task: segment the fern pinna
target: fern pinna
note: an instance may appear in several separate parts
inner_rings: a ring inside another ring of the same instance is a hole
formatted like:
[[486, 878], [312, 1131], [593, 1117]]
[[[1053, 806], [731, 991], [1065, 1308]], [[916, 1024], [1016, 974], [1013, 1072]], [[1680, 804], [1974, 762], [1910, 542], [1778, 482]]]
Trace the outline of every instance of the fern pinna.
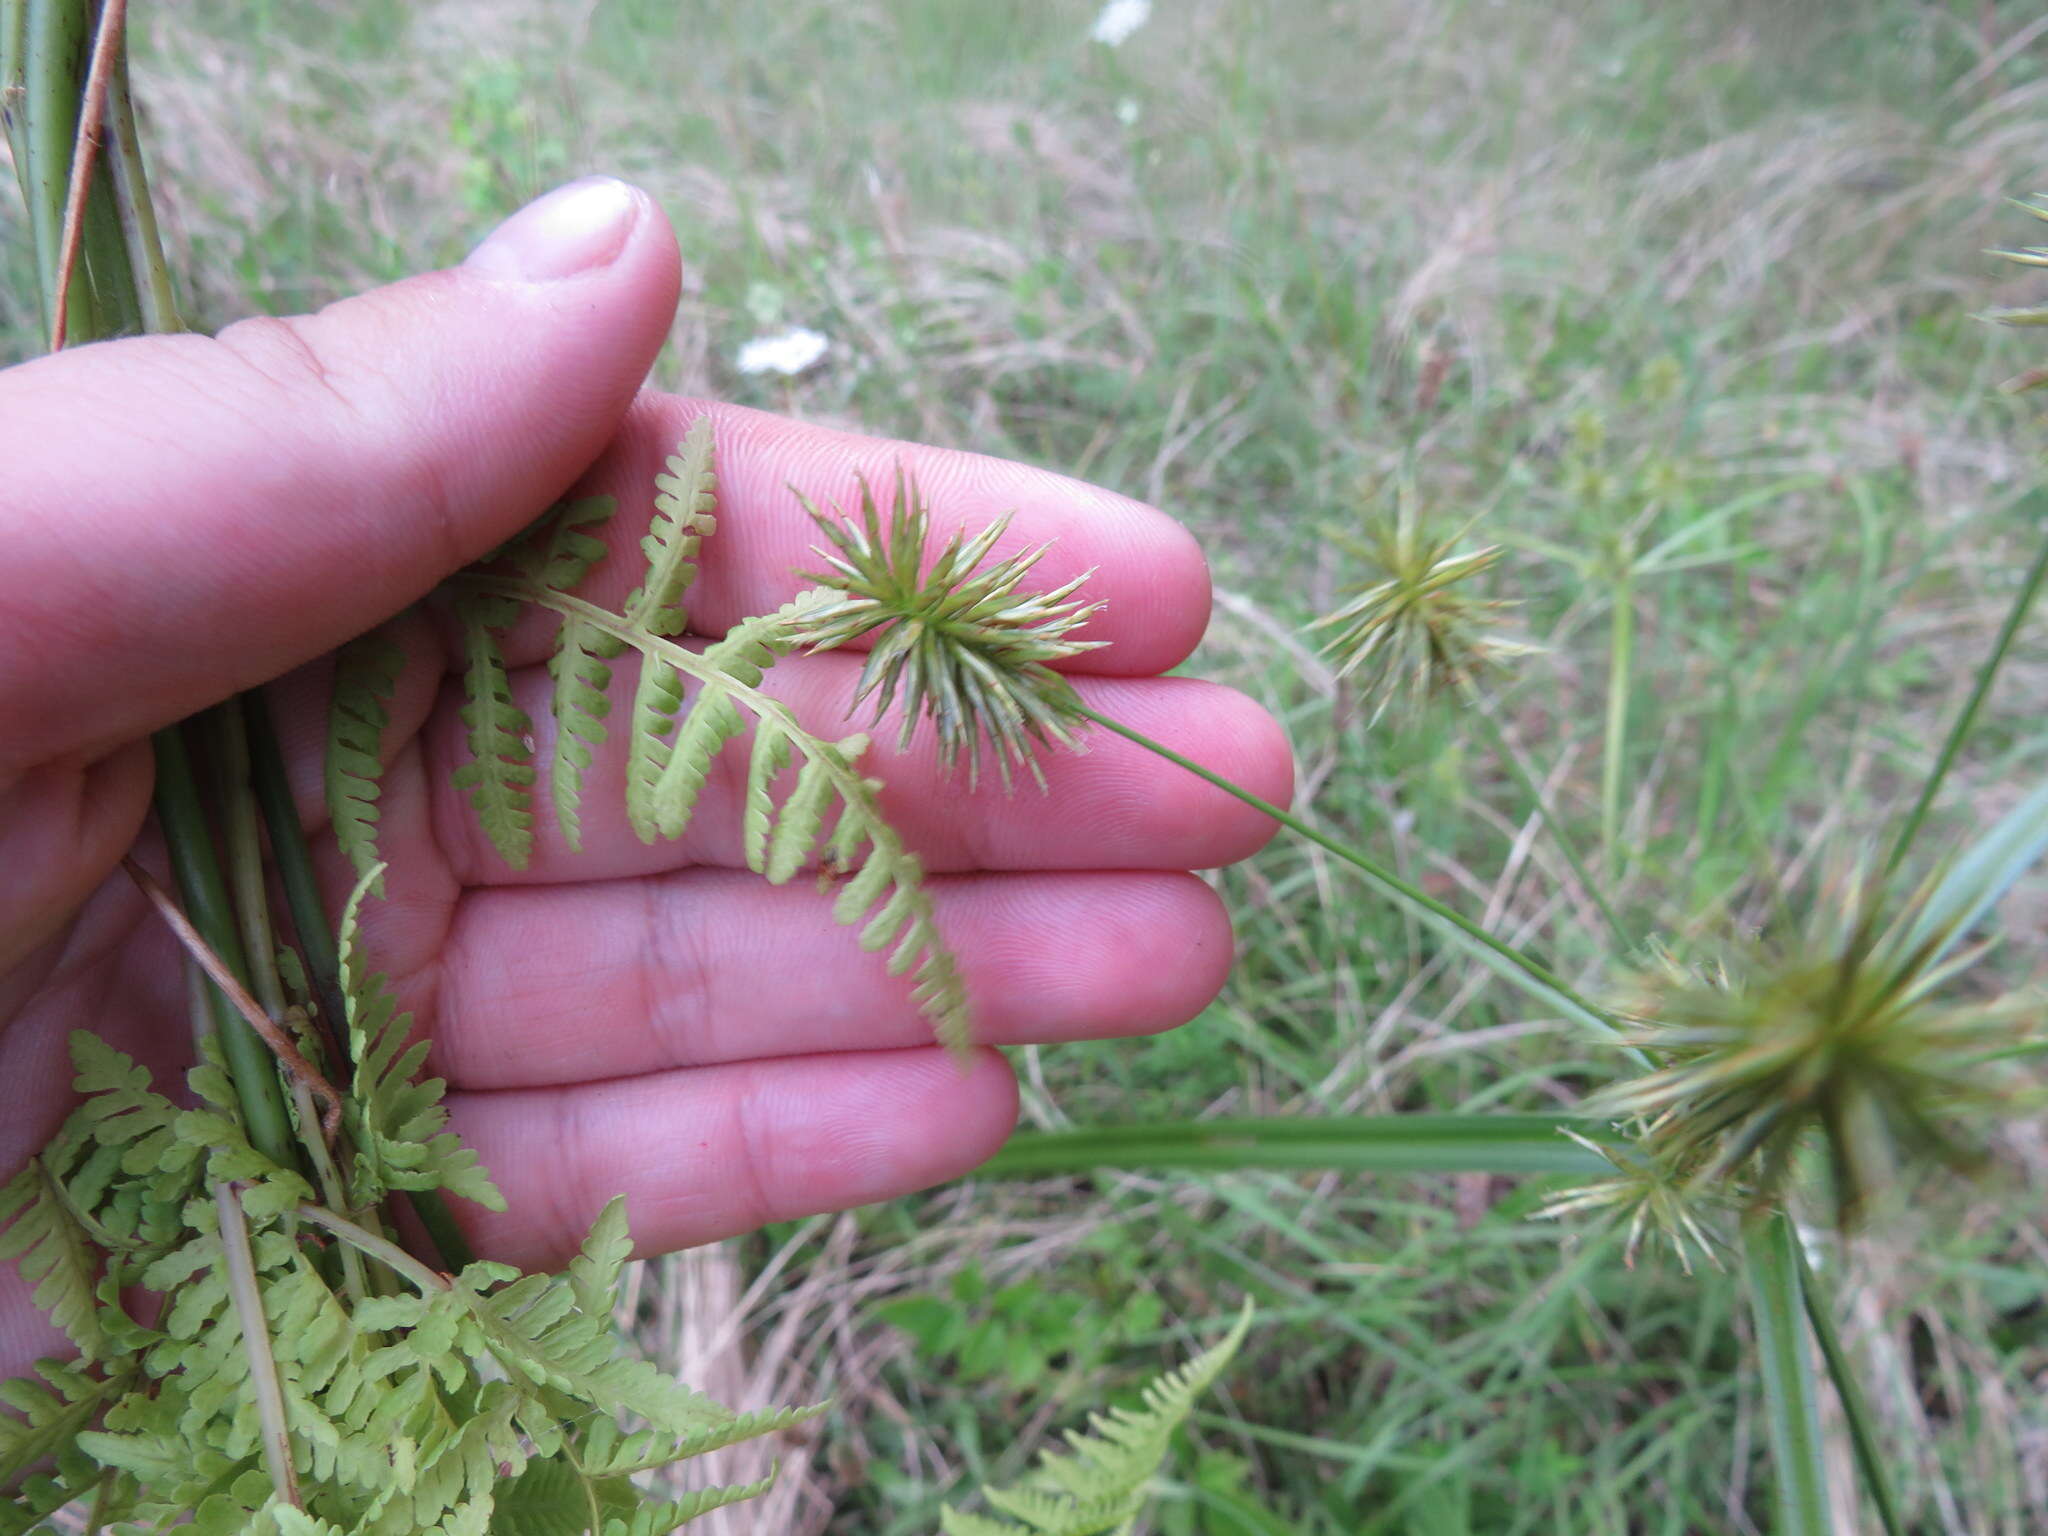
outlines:
[[[837, 885], [833, 911], [838, 922], [858, 925], [864, 947], [889, 951], [890, 973], [912, 975], [917, 1000], [946, 1044], [962, 1047], [969, 1033], [967, 1004], [956, 962], [939, 938], [920, 863], [883, 817], [875, 784], [859, 768], [866, 735], [829, 740], [806, 730], [787, 707], [759, 689], [764, 672], [804, 641], [814, 615], [835, 600], [830, 593], [810, 592], [773, 613], [746, 620], [700, 651], [681, 642], [699, 547], [714, 532], [716, 483], [710, 421], [699, 416], [659, 479], [642, 580], [616, 611], [575, 593], [606, 550], [593, 532], [613, 514], [611, 498], [585, 498], [558, 507], [483, 566], [450, 582], [466, 658], [464, 722], [471, 759], [455, 775], [498, 854], [515, 869], [531, 859], [537, 772], [529, 718], [515, 703], [498, 635], [531, 609], [544, 610], [558, 621], [549, 668], [555, 735], [548, 768], [549, 799], [565, 845], [579, 849], [588, 769], [612, 730], [609, 690], [617, 662], [631, 651], [639, 666], [627, 720], [624, 810], [636, 833], [646, 842], [683, 835], [720, 751], [752, 729], [743, 793], [742, 847], [749, 868], [780, 884], [813, 863]], [[335, 835], [360, 871], [376, 865], [375, 753], [364, 753], [359, 729], [329, 761]], [[336, 717], [351, 723], [382, 719], [393, 673], [365, 664], [346, 668], [339, 676]]]
[[[379, 631], [338, 654], [325, 779], [335, 840], [358, 874], [318, 1003], [296, 956], [279, 959], [295, 997], [273, 1012], [265, 1039], [340, 1111], [318, 1120], [301, 1092], [292, 1146], [280, 1156], [251, 1144], [217, 1040], [204, 1039], [185, 1106], [160, 1093], [144, 1069], [86, 1032], [72, 1040], [81, 1104], [47, 1148], [0, 1191], [0, 1260], [18, 1259], [39, 1303], [80, 1353], [0, 1389], [0, 1536], [20, 1536], [80, 1500], [91, 1530], [295, 1536], [657, 1536], [766, 1485], [712, 1487], [656, 1499], [633, 1481], [641, 1473], [801, 1422], [815, 1409], [732, 1413], [619, 1350], [610, 1315], [630, 1243], [622, 1203], [607, 1207], [567, 1272], [550, 1276], [451, 1257], [443, 1273], [395, 1241], [395, 1202], [410, 1199], [435, 1235], [443, 1194], [503, 1209], [492, 1181], [448, 1127], [441, 1081], [420, 1076], [430, 1049], [361, 954], [357, 918], [384, 883], [377, 843], [382, 742], [404, 654]], [[1089, 648], [1068, 634], [1093, 611], [1066, 588], [1033, 599], [1014, 590], [1041, 550], [978, 569], [1001, 527], [948, 547], [925, 571], [926, 507], [903, 479], [888, 529], [865, 488], [858, 527], [818, 520], [832, 548], [825, 585], [696, 649], [682, 640], [698, 550], [717, 525], [711, 425], [700, 417], [659, 478], [641, 582], [616, 610], [576, 594], [601, 558], [609, 498], [568, 501], [445, 589], [463, 638], [468, 759], [454, 777], [508, 865], [531, 860], [540, 768], [499, 637], [530, 611], [554, 617], [548, 808], [573, 851], [598, 749], [609, 739], [615, 666], [635, 656], [621, 796], [625, 818], [647, 842], [683, 835], [720, 754], [737, 745], [744, 861], [772, 883], [818, 868], [836, 917], [903, 974], [942, 1041], [964, 1045], [969, 1021], [958, 965], [938, 937], [920, 865], [882, 815], [860, 734], [821, 738], [760, 686], [784, 655], [879, 636], [860, 690], [935, 724], [948, 767], [986, 730], [1005, 773], [1048, 741], [1072, 745], [1079, 702], [1049, 663]], [[1170, 1428], [1223, 1357], [1214, 1352], [1148, 1398], [1148, 1414], [1102, 1421], [1033, 1488], [989, 1497], [1028, 1531], [1109, 1529], [1133, 1513]], [[1013, 1529], [952, 1515], [949, 1531]]]
[[[1, 1387], [0, 1536], [21, 1536], [63, 1506], [85, 1499], [92, 1530], [261, 1536], [658, 1536], [713, 1508], [758, 1494], [764, 1484], [703, 1488], [670, 1500], [644, 1494], [634, 1475], [802, 1422], [814, 1408], [739, 1415], [620, 1351], [611, 1319], [620, 1272], [631, 1250], [622, 1201], [608, 1205], [565, 1274], [531, 1275], [482, 1261], [445, 1275], [398, 1247], [385, 1223], [391, 1192], [445, 1190], [501, 1209], [501, 1197], [447, 1126], [440, 1081], [414, 1077], [425, 1053], [379, 975], [365, 973], [355, 939], [356, 911], [379, 869], [370, 868], [341, 925], [350, 1073], [342, 1139], [354, 1155], [312, 1178], [265, 1158], [241, 1134], [233, 1090], [212, 1046], [187, 1080], [195, 1105], [183, 1108], [156, 1091], [144, 1069], [84, 1031], [71, 1042], [83, 1102], [49, 1146], [0, 1192], [0, 1258], [20, 1257], [42, 1304], [82, 1356]], [[162, 1296], [162, 1310], [147, 1320], [128, 1304], [138, 1290]]]

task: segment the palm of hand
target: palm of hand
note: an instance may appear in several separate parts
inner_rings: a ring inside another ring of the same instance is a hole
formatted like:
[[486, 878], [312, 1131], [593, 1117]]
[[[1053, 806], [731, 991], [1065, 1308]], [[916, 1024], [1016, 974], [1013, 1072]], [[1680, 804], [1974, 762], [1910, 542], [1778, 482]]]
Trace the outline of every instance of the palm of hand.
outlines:
[[[507, 1214], [463, 1213], [482, 1251], [528, 1265], [556, 1263], [611, 1194], [625, 1193], [643, 1252], [702, 1242], [773, 1220], [885, 1198], [962, 1172], [998, 1147], [1015, 1117], [1014, 1083], [998, 1055], [982, 1049], [968, 1072], [935, 1047], [902, 982], [858, 946], [806, 880], [771, 888], [743, 869], [737, 839], [743, 750], [724, 756], [682, 841], [644, 845], [625, 823], [617, 740], [600, 750], [585, 797], [583, 851], [571, 854], [544, 813], [529, 868], [513, 872], [498, 859], [449, 780], [464, 758], [459, 662], [439, 619], [416, 609], [393, 626], [409, 657], [385, 733], [380, 842], [393, 867], [363, 926], [368, 949], [434, 1041], [459, 1127], [510, 1197]], [[1229, 960], [1228, 924], [1210, 891], [1184, 871], [1238, 858], [1262, 841], [1266, 826], [1229, 800], [1119, 742], [1047, 761], [1048, 792], [1011, 795], [943, 772], [924, 738], [897, 753], [887, 727], [865, 765], [884, 782], [883, 811], [925, 862], [942, 929], [961, 958], [981, 1041], [998, 1045], [1141, 1032], [1182, 1023], [1213, 996]], [[1046, 581], [1098, 566], [1090, 593], [1109, 601], [1078, 683], [1088, 701], [1272, 794], [1286, 758], [1270, 719], [1229, 691], [1153, 675], [1185, 654], [1207, 610], [1201, 560], [1178, 530], [1147, 508], [1009, 464], [884, 443], [719, 409], [723, 516], [692, 594], [693, 626], [707, 636], [794, 593], [811, 533], [786, 483], [843, 499], [857, 470], [878, 477], [908, 454], [946, 520], [974, 527], [1016, 508], [1011, 544], [1055, 539]], [[30, 907], [64, 920], [44, 937], [27, 921], [0, 988], [0, 1084], [26, 1112], [0, 1120], [0, 1174], [33, 1151], [66, 1109], [65, 1037], [87, 1027], [167, 1075], [189, 1060], [185, 992], [175, 946], [112, 866], [134, 833], [148, 789], [147, 745], [129, 740], [82, 767], [61, 759], [16, 778], [14, 830], [71, 816], [57, 846], [24, 858]], [[647, 397], [582, 487], [617, 496], [621, 510], [590, 592], [615, 603], [638, 576], [637, 542], [655, 469], [699, 406]], [[302, 810], [318, 823], [327, 669], [318, 662], [282, 679], [272, 694]], [[859, 658], [835, 654], [785, 660], [766, 685], [819, 734], [840, 734]], [[537, 621], [507, 638], [514, 687], [547, 757], [547, 628]], [[40, 1339], [11, 1273], [0, 1275], [0, 1365]], [[316, 841], [336, 909], [351, 873], [323, 834]]]

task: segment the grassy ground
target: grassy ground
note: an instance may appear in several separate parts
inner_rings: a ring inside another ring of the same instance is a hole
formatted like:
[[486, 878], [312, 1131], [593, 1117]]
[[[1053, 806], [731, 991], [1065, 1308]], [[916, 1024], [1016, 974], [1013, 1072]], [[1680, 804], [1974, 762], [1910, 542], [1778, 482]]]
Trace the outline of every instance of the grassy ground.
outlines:
[[[144, 11], [146, 98], [174, 235], [204, 321], [302, 306], [458, 254], [487, 219], [577, 170], [610, 168], [658, 190], [676, 218], [692, 273], [662, 383], [1049, 464], [1161, 502], [1208, 541], [1222, 598], [1197, 670], [1256, 691], [1293, 729], [1310, 813], [1596, 989], [1613, 983], [1622, 951], [1503, 759], [1503, 742], [1534, 771], [1628, 933], [1687, 945], [1796, 907], [1831, 866], [1871, 844], [1911, 795], [2041, 533], [2039, 408], [1994, 390], [2041, 355], [1971, 315], [2028, 290], [1980, 248], [2034, 238], [2001, 199], [2042, 185], [2048, 53], [2029, 6], [1973, 0], [1523, 5], [1478, 0], [1169, 4], [1118, 50], [1087, 41], [1093, 8], [1038, 0], [795, 0], [770, 8], [633, 0], [220, 2]], [[1531, 1218], [1542, 1189], [1479, 1175], [1421, 1179], [1245, 1175], [974, 1184], [677, 1261], [647, 1274], [641, 1313], [656, 1346], [699, 1361], [738, 1306], [754, 1365], [731, 1389], [838, 1394], [839, 1408], [755, 1530], [922, 1533], [957, 1479], [1011, 1475], [1045, 1434], [1175, 1356], [1248, 1290], [1263, 1320], [1154, 1518], [1161, 1533], [1749, 1532], [1770, 1523], [1764, 1433], [1738, 1283]], [[1228, 876], [1243, 962], [1211, 1014], [1176, 1037], [1020, 1058], [1035, 1123], [1568, 1105], [1618, 1071], [1611, 1052], [1547, 1020], [1296, 844]], [[2048, 1251], [2038, 1214], [2048, 1141], [2016, 1117], [1981, 1188], [1931, 1187], [1848, 1253], [1825, 1249], [1916, 1531], [2016, 1533], [2048, 1526]], [[1495, 590], [1544, 651], [1487, 690], [1504, 738], [1468, 707], [1368, 729], [1300, 637], [1356, 568], [1322, 529], [1356, 527], [1406, 480], [1423, 507], [1509, 547]], [[2048, 649], [2024, 636], [1929, 839], [1948, 846], [2040, 780]], [[739, 376], [736, 347], [786, 323], [828, 335], [827, 362], [792, 383]], [[2039, 971], [2040, 893], [2009, 902], [2008, 977]]]

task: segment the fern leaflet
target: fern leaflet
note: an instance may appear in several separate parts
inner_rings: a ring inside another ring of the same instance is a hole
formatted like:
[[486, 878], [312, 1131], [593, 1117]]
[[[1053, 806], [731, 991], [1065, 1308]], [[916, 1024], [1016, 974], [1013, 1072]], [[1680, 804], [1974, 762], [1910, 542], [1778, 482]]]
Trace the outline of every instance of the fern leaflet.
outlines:
[[694, 561], [703, 538], [715, 531], [715, 477], [710, 416], [701, 414], [692, 424], [676, 454], [668, 459], [665, 473], [657, 477], [654, 517], [641, 545], [649, 566], [642, 583], [628, 598], [623, 613], [634, 627], [662, 636], [682, 635], [688, 624], [682, 598], [697, 575]]
[[455, 771], [455, 786], [466, 790], [487, 835], [506, 865], [522, 870], [530, 860], [532, 844], [531, 787], [534, 781], [529, 717], [513, 702], [506, 664], [493, 631], [507, 626], [518, 617], [516, 604], [476, 597], [457, 604], [464, 637], [466, 703], [461, 712], [472, 760]]
[[967, 1514], [948, 1506], [942, 1512], [942, 1532], [950, 1536], [1129, 1536], [1145, 1503], [1147, 1485], [1165, 1461], [1172, 1435], [1231, 1359], [1247, 1335], [1253, 1315], [1248, 1301], [1234, 1326], [1220, 1343], [1144, 1387], [1142, 1410], [1117, 1409], [1089, 1416], [1090, 1433], [1068, 1432], [1068, 1452], [1043, 1454], [1038, 1469], [1023, 1483], [1011, 1488], [984, 1487], [984, 1497], [1007, 1520]]
[[325, 796], [335, 842], [360, 876], [377, 863], [382, 734], [390, 725], [389, 708], [405, 658], [403, 649], [387, 631], [379, 628], [353, 640], [337, 651], [324, 766]]
[[399, 1012], [382, 974], [365, 973], [361, 960], [358, 921], [361, 904], [380, 868], [376, 867], [361, 880], [345, 908], [339, 930], [339, 949], [353, 1078], [345, 1118], [356, 1150], [349, 1195], [358, 1208], [372, 1205], [390, 1190], [445, 1189], [493, 1210], [504, 1210], [504, 1200], [478, 1162], [477, 1155], [448, 1130], [442, 1079], [418, 1077], [430, 1050], [425, 1041], [408, 1044], [413, 1028], [412, 1014]]
[[16, 1177], [0, 1188], [0, 1261], [17, 1260], [21, 1276], [33, 1286], [32, 1298], [88, 1360], [100, 1357], [106, 1342], [96, 1313], [94, 1292], [98, 1263], [89, 1235], [67, 1207], [42, 1160], [33, 1158]]

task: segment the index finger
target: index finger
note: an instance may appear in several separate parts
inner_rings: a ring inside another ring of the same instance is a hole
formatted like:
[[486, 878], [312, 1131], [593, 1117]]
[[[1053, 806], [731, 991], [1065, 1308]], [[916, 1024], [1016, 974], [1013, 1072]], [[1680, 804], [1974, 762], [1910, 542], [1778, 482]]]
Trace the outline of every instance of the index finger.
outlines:
[[899, 468], [914, 478], [928, 503], [934, 542], [965, 528], [970, 534], [1008, 513], [1013, 519], [989, 558], [1051, 544], [1027, 581], [1033, 591], [1051, 588], [1092, 570], [1081, 596], [1105, 605], [1078, 635], [1108, 644], [1074, 658], [1067, 670], [1141, 677], [1165, 671], [1188, 657], [1207, 626], [1210, 592], [1206, 561], [1192, 536], [1167, 514], [1129, 498], [1041, 469], [973, 453], [865, 436], [735, 406], [649, 392], [635, 404], [612, 445], [573, 494], [614, 496], [620, 509], [605, 537], [613, 553], [592, 572], [585, 593], [600, 603], [618, 603], [640, 579], [643, 563], [637, 545], [653, 501], [655, 479], [694, 420], [708, 412], [712, 420], [718, 495], [718, 532], [705, 541], [687, 601], [691, 632], [714, 637], [746, 618], [772, 611], [810, 584], [801, 573], [820, 569], [819, 534], [797, 499], [797, 489], [822, 510], [857, 508], [861, 477], [886, 498]]

